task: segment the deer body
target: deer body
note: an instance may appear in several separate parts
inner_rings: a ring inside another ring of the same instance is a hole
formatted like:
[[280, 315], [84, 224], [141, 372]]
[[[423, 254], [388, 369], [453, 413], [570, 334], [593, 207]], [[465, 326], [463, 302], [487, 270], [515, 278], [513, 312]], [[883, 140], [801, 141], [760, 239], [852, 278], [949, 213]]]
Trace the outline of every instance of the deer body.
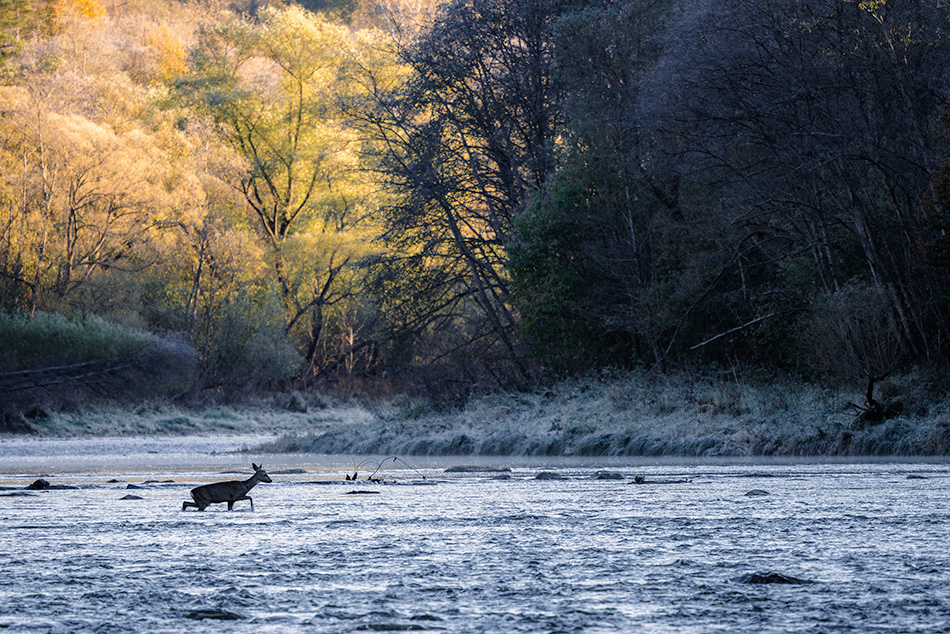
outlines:
[[211, 503], [227, 503], [229, 511], [233, 509], [233, 504], [240, 500], [249, 500], [253, 511], [253, 500], [247, 493], [260, 482], [273, 482], [262, 467], [252, 463], [255, 473], [249, 479], [242, 481], [229, 481], [213, 483], [197, 487], [191, 490], [191, 495], [194, 501], [184, 501], [182, 510], [192, 507], [196, 507], [198, 511], [204, 511]]

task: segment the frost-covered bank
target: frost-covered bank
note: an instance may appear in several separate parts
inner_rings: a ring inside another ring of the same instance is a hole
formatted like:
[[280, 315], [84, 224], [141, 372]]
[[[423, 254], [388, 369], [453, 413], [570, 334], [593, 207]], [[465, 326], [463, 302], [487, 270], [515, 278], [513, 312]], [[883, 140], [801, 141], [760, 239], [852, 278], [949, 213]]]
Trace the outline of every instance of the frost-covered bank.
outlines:
[[857, 410], [850, 405], [860, 400], [860, 389], [836, 392], [798, 383], [764, 383], [753, 385], [741, 382], [625, 375], [603, 379], [567, 382], [533, 393], [491, 394], [472, 399], [463, 411], [446, 413], [408, 405], [378, 411], [374, 418], [285, 436], [265, 449], [319, 453], [430, 455], [570, 455], [637, 456], [672, 455], [695, 456], [810, 455], [938, 455], [950, 453], [950, 405], [934, 385], [918, 377], [904, 377], [881, 388], [906, 396], [905, 414], [874, 426], [855, 424]]
[[4, 418], [0, 432], [59, 438], [86, 436], [251, 435], [275, 440], [260, 448], [267, 451], [333, 454], [573, 456], [938, 455], [950, 455], [950, 403], [945, 379], [913, 375], [890, 379], [876, 388], [876, 397], [883, 401], [899, 397], [904, 406], [901, 415], [872, 426], [856, 421], [858, 410], [851, 404], [864, 402], [860, 386], [830, 390], [795, 381], [753, 381], [626, 373], [564, 382], [531, 392], [490, 393], [470, 398], [464, 410], [436, 411], [425, 400], [406, 395], [385, 399], [364, 398], [340, 400], [314, 394], [277, 396], [238, 406], [211, 405], [189, 409], [160, 404], [53, 412], [38, 409]]
[[134, 407], [116, 405], [86, 406], [67, 411], [48, 410], [38, 407], [14, 414], [0, 415], [0, 433], [62, 438], [98, 436], [123, 436], [256, 435], [276, 436], [296, 432], [366, 425], [376, 417], [370, 410], [356, 402], [336, 402], [317, 396], [309, 398], [295, 394], [232, 405], [208, 405], [185, 408], [162, 403], [148, 403]]

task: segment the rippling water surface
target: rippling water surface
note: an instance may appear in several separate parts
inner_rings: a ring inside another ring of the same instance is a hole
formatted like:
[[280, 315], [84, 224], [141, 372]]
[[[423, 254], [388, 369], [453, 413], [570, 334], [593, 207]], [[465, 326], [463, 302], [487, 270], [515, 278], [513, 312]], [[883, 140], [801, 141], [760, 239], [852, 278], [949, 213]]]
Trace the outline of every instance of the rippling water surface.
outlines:
[[[950, 632], [950, 467], [944, 463], [757, 464], [564, 461], [557, 463], [511, 463], [507, 480], [490, 473], [446, 474], [443, 468], [466, 460], [388, 462], [378, 473], [386, 483], [342, 482], [358, 461], [348, 457], [288, 457], [213, 453], [213, 446], [158, 448], [101, 441], [84, 444], [0, 443], [0, 485], [22, 488], [41, 475], [54, 484], [79, 487], [33, 492], [0, 490], [0, 627], [19, 632], [283, 632], [418, 631], [459, 632]], [[241, 501], [231, 513], [219, 504], [202, 513], [180, 510], [191, 486], [204, 482], [248, 476], [251, 459], [263, 461], [274, 481], [254, 488], [255, 511]], [[754, 584], [748, 575], [775, 572], [808, 584]], [[601, 468], [625, 475], [623, 480], [594, 479]], [[539, 471], [555, 471], [563, 479], [537, 480]], [[379, 461], [367, 461], [360, 476], [369, 475]]]

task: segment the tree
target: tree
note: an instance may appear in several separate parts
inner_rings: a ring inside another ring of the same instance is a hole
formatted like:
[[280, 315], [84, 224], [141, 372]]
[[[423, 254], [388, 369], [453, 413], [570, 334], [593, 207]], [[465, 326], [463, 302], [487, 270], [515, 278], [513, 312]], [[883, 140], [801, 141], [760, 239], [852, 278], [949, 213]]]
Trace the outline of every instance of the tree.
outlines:
[[119, 300], [120, 279], [152, 263], [148, 249], [152, 231], [164, 223], [164, 158], [151, 137], [137, 129], [119, 134], [78, 114], [60, 114], [50, 110], [40, 91], [29, 94], [10, 87], [3, 95], [7, 100], [8, 116], [15, 131], [8, 136], [4, 149], [14, 161], [3, 182], [6, 192], [15, 192], [4, 207], [5, 240], [9, 248], [6, 276], [12, 279], [13, 299], [31, 314], [37, 310], [102, 310], [109, 304]]
[[514, 220], [531, 194], [539, 189], [554, 168], [554, 146], [565, 122], [559, 106], [559, 89], [553, 73], [552, 40], [555, 21], [570, 3], [533, 0], [457, 0], [444, 4], [432, 26], [415, 42], [397, 47], [399, 58], [410, 70], [406, 83], [388, 92], [380, 81], [375, 83], [377, 101], [360, 112], [364, 130], [382, 152], [375, 159], [395, 201], [385, 209], [385, 243], [394, 252], [381, 279], [390, 313], [404, 315], [404, 332], [426, 333], [433, 324], [456, 327], [464, 339], [450, 344], [454, 347], [484, 346], [483, 357], [504, 359], [522, 379], [530, 373], [515, 335], [516, 315], [512, 310], [506, 251]]
[[744, 277], [742, 300], [733, 311], [719, 311], [708, 336], [795, 309], [817, 294], [835, 293], [857, 280], [866, 280], [885, 302], [893, 332], [900, 333], [906, 361], [925, 359], [935, 349], [928, 324], [934, 323], [928, 277], [921, 272], [919, 251], [921, 194], [929, 188], [927, 174], [935, 162], [933, 124], [946, 95], [942, 87], [950, 51], [944, 31], [948, 5], [942, 1], [856, 2], [845, 0], [784, 0], [776, 3], [699, 1], [684, 6], [669, 33], [665, 55], [654, 74], [642, 112], [651, 119], [650, 130], [658, 154], [670, 157], [664, 168], [690, 174], [695, 192], [703, 194], [692, 203], [715, 226], [723, 227], [723, 238], [734, 246], [728, 275], [715, 277], [716, 284]]
[[19, 53], [22, 41], [23, 32], [28, 25], [28, 18], [33, 11], [29, 0], [0, 0], [0, 64], [5, 63], [10, 58]]
[[[945, 307], [950, 300], [950, 111], [946, 107], [941, 115], [938, 139], [938, 162], [931, 174], [932, 193], [925, 201], [921, 217], [922, 231], [921, 245], [923, 261], [929, 275], [933, 277], [934, 302]], [[945, 333], [950, 324], [942, 323], [940, 327]]]
[[84, 19], [96, 19], [103, 18], [106, 14], [105, 8], [96, 0], [37, 0], [35, 18], [42, 30], [49, 35], [59, 34], [70, 20], [77, 18]]
[[620, 198], [617, 188], [630, 186], [622, 180], [614, 180], [618, 170], [601, 157], [587, 156], [587, 164], [574, 169], [563, 168], [537, 201], [518, 217], [509, 254], [514, 300], [520, 311], [519, 332], [548, 371], [557, 374], [569, 374], [606, 366], [622, 367], [630, 365], [636, 357], [635, 320], [629, 313], [638, 307], [630, 288], [626, 288], [630, 250], [630, 227], [619, 226], [624, 211], [614, 205]]
[[317, 357], [326, 322], [326, 311], [349, 296], [347, 273], [363, 248], [347, 234], [361, 222], [364, 192], [354, 177], [354, 140], [342, 124], [336, 101], [348, 90], [339, 72], [352, 35], [347, 29], [298, 8], [267, 12], [259, 25], [235, 19], [203, 28], [193, 59], [195, 73], [178, 81], [179, 90], [191, 96], [203, 110], [213, 116], [224, 139], [246, 160], [246, 167], [235, 184], [254, 218], [257, 231], [268, 247], [274, 280], [285, 309], [285, 332], [298, 333], [306, 343], [306, 357], [313, 371], [320, 369]]
[[561, 90], [566, 123], [558, 166], [523, 215], [516, 219], [509, 266], [515, 291], [515, 302], [521, 313], [520, 333], [527, 338], [535, 355], [555, 372], [582, 372], [601, 365], [625, 366], [651, 355], [654, 335], [647, 307], [657, 284], [657, 244], [666, 209], [655, 197], [656, 185], [646, 179], [636, 116], [641, 78], [660, 54], [653, 37], [669, 8], [667, 2], [628, 0], [578, 8], [559, 18], [555, 30], [554, 66]]

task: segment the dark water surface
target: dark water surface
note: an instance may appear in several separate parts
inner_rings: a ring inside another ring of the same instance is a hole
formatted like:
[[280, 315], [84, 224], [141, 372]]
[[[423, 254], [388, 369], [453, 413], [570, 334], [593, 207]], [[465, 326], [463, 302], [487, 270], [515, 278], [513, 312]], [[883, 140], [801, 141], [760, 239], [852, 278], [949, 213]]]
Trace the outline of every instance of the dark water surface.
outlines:
[[[950, 465], [938, 463], [653, 463], [628, 461], [491, 462], [512, 467], [508, 480], [486, 473], [445, 474], [442, 468], [469, 460], [391, 462], [377, 473], [387, 484], [341, 482], [357, 461], [350, 457], [292, 457], [209, 453], [215, 446], [167, 447], [104, 441], [53, 444], [0, 442], [0, 485], [23, 487], [41, 474], [53, 484], [79, 486], [20, 495], [23, 491], [0, 490], [0, 629], [19, 632], [347, 632], [372, 631], [505, 632], [950, 632]], [[190, 487], [202, 482], [248, 476], [250, 460], [263, 461], [274, 481], [254, 488], [255, 511], [241, 501], [231, 513], [219, 504], [202, 513], [180, 510]], [[774, 572], [809, 584], [747, 584]], [[624, 480], [597, 480], [594, 475], [603, 468], [624, 474]], [[563, 479], [536, 480], [541, 470], [556, 471]], [[368, 461], [360, 476], [370, 475], [379, 461]]]

